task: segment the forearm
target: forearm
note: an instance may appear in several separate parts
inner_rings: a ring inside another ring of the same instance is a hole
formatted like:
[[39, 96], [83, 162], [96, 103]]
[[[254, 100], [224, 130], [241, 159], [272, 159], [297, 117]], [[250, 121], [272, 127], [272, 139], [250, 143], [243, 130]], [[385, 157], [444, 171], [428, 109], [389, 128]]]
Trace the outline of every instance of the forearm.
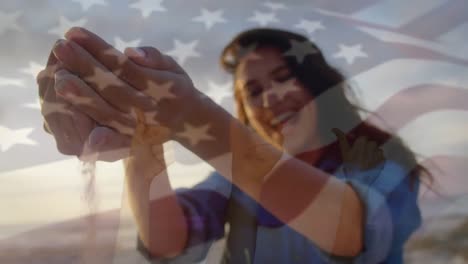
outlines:
[[[362, 243], [362, 225], [363, 211], [361, 203], [356, 193], [349, 185], [322, 171], [300, 160], [292, 158], [285, 162], [274, 171], [269, 172], [282, 156], [281, 151], [268, 144], [256, 134], [247, 128], [218, 105], [211, 101], [205, 101], [197, 106], [197, 111], [192, 116], [188, 115], [187, 120], [197, 120], [197, 123], [210, 124], [210, 132], [215, 139], [202, 141], [194, 145], [183, 139], [177, 140], [182, 144], [211, 165], [219, 172], [256, 200], [266, 209], [293, 228], [313, 241], [326, 251], [341, 255], [352, 255], [359, 250]], [[270, 172], [268, 179], [263, 178]]]
[[[185, 217], [169, 181], [167, 173], [165, 161], [161, 159], [155, 159], [151, 147], [147, 146], [141, 146], [132, 150], [132, 156], [124, 160], [128, 193], [130, 206], [134, 215], [140, 238], [145, 246], [153, 256], [162, 257], [171, 257], [180, 253], [185, 248], [187, 237], [187, 229]], [[157, 192], [158, 198], [150, 198], [151, 192]], [[153, 181], [153, 188], [150, 187]]]

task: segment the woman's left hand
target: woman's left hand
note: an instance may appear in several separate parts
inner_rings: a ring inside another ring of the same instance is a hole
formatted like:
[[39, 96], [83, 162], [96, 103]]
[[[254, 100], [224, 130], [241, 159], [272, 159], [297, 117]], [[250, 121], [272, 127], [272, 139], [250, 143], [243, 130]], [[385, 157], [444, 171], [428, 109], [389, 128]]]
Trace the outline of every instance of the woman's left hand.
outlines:
[[[133, 136], [136, 125], [135, 109], [142, 111], [145, 115], [147, 124], [165, 127], [170, 131], [183, 117], [187, 110], [193, 111], [201, 97], [186, 72], [170, 57], [162, 54], [156, 48], [127, 49], [124, 55], [96, 35], [82, 28], [73, 28], [66, 33], [66, 40], [62, 40], [53, 50], [56, 56], [70, 73], [65, 81], [70, 82], [74, 85], [62, 85], [63, 90], [58, 89], [57, 93], [102, 125], [108, 126], [123, 134]], [[165, 138], [161, 138], [161, 144], [171, 139], [172, 134], [168, 133]], [[152, 67], [143, 67], [135, 62], [139, 61]]]
[[353, 145], [350, 145], [345, 134], [340, 130], [335, 127], [332, 131], [337, 137], [342, 155], [345, 172], [349, 174], [358, 171], [366, 170], [370, 170], [375, 168], [380, 167], [385, 159], [382, 149], [378, 147], [377, 143], [373, 141], [369, 140], [363, 136], [358, 137], [355, 141]]

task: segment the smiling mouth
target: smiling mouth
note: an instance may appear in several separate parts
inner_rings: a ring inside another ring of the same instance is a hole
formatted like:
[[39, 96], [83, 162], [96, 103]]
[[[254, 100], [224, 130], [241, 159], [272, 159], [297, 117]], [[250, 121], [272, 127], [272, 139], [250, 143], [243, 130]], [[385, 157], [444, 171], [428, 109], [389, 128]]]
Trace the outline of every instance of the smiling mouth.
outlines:
[[276, 117], [271, 120], [270, 124], [274, 129], [282, 131], [280, 130], [290, 121], [296, 118], [297, 116], [297, 112], [289, 111], [288, 111]]

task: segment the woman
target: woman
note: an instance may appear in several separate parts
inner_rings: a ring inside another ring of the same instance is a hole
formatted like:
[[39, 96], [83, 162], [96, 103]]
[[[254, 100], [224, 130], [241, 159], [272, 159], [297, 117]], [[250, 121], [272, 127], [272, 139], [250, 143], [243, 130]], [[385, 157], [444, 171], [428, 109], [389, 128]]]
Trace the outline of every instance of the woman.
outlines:
[[[255, 29], [240, 34], [229, 43], [222, 53], [221, 63], [234, 77], [239, 123], [211, 101], [202, 99], [185, 72], [170, 58], [151, 48], [127, 49], [124, 54], [131, 60], [119, 65], [102, 54], [112, 48], [98, 37], [83, 29], [73, 29], [66, 34], [68, 40], [60, 42], [53, 50], [62, 70], [57, 72], [55, 82], [42, 85], [41, 94], [45, 94], [43, 108], [55, 100], [62, 100], [71, 105], [76, 113], [84, 113], [103, 127], [90, 129], [92, 121], [87, 121], [88, 133], [92, 130], [88, 149], [104, 150], [106, 143], [119, 141], [121, 147], [131, 145], [131, 154], [125, 161], [130, 200], [139, 231], [139, 248], [148, 258], [171, 263], [187, 263], [200, 261], [205, 257], [212, 242], [228, 235], [224, 262], [236, 263], [401, 263], [404, 243], [421, 222], [416, 199], [419, 185], [418, 177], [423, 169], [415, 165], [414, 155], [395, 137], [361, 120], [355, 107], [345, 98], [346, 87], [343, 76], [327, 64], [319, 49], [304, 37], [290, 32], [271, 29]], [[161, 144], [171, 139], [179, 142], [213, 166], [217, 171], [193, 189], [171, 190], [161, 158]], [[65, 138], [55, 119], [46, 116], [46, 123], [59, 144]], [[159, 196], [157, 201], [148, 202], [150, 184], [155, 185]], [[197, 122], [200, 129], [211, 130], [214, 136], [188, 130]], [[106, 72], [99, 78], [89, 78], [96, 67]], [[99, 133], [107, 134], [94, 146], [89, 145]], [[103, 83], [113, 88], [111, 93], [102, 88]], [[340, 143], [330, 143], [333, 132]], [[223, 230], [226, 222], [230, 223], [230, 233]], [[346, 135], [334, 127], [352, 131]], [[379, 147], [385, 144], [385, 160]], [[91, 98], [94, 103], [84, 104], [84, 98]], [[82, 152], [76, 145], [73, 154]], [[210, 190], [196, 188], [208, 185]], [[155, 120], [158, 126], [150, 126]], [[210, 121], [204, 127], [202, 121]], [[136, 126], [136, 130], [124, 129]]]

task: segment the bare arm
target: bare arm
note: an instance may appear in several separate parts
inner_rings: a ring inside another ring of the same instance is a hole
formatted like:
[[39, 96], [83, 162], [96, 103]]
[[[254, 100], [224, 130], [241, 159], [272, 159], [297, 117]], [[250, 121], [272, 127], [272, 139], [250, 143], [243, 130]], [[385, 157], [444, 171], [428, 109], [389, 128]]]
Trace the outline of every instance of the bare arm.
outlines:
[[[187, 239], [187, 227], [185, 217], [181, 207], [170, 184], [167, 173], [165, 161], [160, 154], [157, 159], [154, 156], [155, 150], [162, 154], [163, 146], [156, 146], [140, 145], [142, 146], [132, 148], [133, 155], [124, 160], [125, 171], [130, 204], [137, 225], [139, 236], [145, 246], [153, 256], [160, 257], [171, 257], [177, 255], [184, 249]], [[152, 189], [160, 194], [157, 200], [150, 200], [151, 181], [157, 181], [152, 184], [158, 187]]]
[[[360, 252], [363, 242], [363, 227], [364, 211], [362, 203], [358, 195], [349, 185], [322, 171], [300, 160], [292, 158], [283, 163], [276, 170], [269, 172], [283, 153], [272, 146], [267, 144], [257, 135], [248, 129], [215, 103], [205, 102], [198, 104], [196, 115], [188, 117], [188, 120], [205, 120], [211, 124], [217, 141], [205, 141], [194, 145], [183, 139], [177, 140], [182, 144], [210, 164], [225, 177], [232, 178], [232, 182], [257, 201], [274, 215], [326, 251], [333, 254], [343, 256], [355, 256]], [[224, 159], [214, 158], [224, 155]], [[263, 179], [269, 173], [268, 180]], [[219, 142], [228, 142], [223, 145]]]

